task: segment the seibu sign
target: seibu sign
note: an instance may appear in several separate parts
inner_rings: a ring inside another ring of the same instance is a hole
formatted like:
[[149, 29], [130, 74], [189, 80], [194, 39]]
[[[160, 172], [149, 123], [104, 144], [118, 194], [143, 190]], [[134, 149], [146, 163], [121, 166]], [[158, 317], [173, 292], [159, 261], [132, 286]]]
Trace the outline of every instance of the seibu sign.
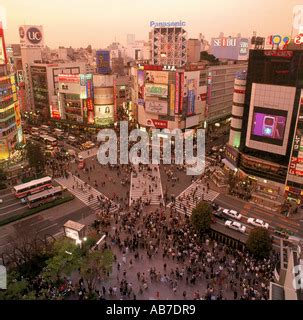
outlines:
[[20, 43], [21, 48], [39, 48], [43, 47], [43, 27], [41, 26], [31, 26], [25, 25], [19, 27], [19, 31]]

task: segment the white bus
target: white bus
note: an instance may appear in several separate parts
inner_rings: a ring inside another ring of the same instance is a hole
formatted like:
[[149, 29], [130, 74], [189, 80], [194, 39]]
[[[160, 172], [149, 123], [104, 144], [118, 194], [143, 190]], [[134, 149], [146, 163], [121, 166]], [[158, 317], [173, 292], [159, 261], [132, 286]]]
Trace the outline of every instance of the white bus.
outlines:
[[34, 208], [47, 203], [55, 201], [57, 199], [62, 196], [63, 188], [62, 190], [61, 186], [58, 186], [38, 193], [27, 197], [27, 204], [29, 208]]
[[47, 176], [43, 178], [34, 180], [31, 181], [20, 185], [15, 186], [12, 190], [12, 191], [16, 197], [20, 199], [32, 194], [43, 191], [44, 190], [52, 187], [52, 178]]
[[45, 125], [41, 125], [40, 128], [41, 131], [45, 131], [49, 133], [51, 132], [51, 130], [50, 126]]
[[64, 136], [64, 131], [60, 129], [56, 129], [55, 128], [54, 133], [57, 137], [62, 136]]
[[41, 137], [40, 135], [40, 139], [47, 145], [51, 145], [52, 147], [56, 147], [58, 143], [57, 139], [46, 135], [42, 135]]

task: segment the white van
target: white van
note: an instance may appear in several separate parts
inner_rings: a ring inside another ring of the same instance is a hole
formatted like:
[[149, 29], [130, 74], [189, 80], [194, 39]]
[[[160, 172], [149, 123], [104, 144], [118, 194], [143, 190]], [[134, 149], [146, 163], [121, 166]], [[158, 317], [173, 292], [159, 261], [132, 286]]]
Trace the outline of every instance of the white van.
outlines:
[[68, 139], [69, 142], [74, 143], [77, 141], [76, 137], [72, 136], [69, 136]]

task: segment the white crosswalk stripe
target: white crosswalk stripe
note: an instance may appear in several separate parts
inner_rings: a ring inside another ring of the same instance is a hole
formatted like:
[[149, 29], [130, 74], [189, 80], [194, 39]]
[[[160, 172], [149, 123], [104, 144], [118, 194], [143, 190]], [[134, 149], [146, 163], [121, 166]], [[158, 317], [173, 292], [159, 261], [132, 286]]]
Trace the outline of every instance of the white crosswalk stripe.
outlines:
[[176, 209], [178, 213], [185, 214], [191, 214], [192, 211], [200, 201], [204, 200], [205, 201], [209, 201], [213, 202], [219, 195], [219, 193], [212, 190], [207, 191], [207, 187], [204, 185], [199, 181], [200, 182], [195, 182], [178, 196], [176, 199], [175, 204], [171, 203], [168, 204], [168, 208], [172, 207]]
[[131, 177], [130, 196], [129, 202], [130, 206], [134, 201], [141, 199], [143, 201], [150, 201], [150, 205], [158, 205], [162, 202], [163, 204], [163, 193], [160, 174], [159, 165], [149, 165], [150, 171], [146, 169], [140, 172], [138, 167], [136, 167], [136, 174], [132, 173]]
[[[54, 180], [64, 187], [65, 187], [75, 196], [85, 204], [93, 210], [97, 210], [102, 209], [98, 200], [100, 197], [104, 200], [110, 200], [106, 196], [94, 188], [87, 185], [85, 188], [85, 182], [70, 173], [68, 179], [62, 178], [58, 178]], [[111, 207], [109, 211], [112, 213], [118, 210], [118, 206], [115, 202], [111, 201]], [[93, 195], [93, 199], [89, 200], [89, 195]]]

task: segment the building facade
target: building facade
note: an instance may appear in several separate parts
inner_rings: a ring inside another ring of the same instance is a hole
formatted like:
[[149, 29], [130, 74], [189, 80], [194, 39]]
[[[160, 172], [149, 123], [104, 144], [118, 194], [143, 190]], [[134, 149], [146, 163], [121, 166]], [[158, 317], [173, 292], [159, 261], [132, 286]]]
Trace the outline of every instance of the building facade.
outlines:
[[185, 65], [187, 61], [187, 33], [183, 27], [154, 27], [151, 32], [152, 52], [152, 64], [157, 65], [168, 65], [177, 67], [181, 67]]
[[179, 129], [183, 130], [188, 129], [195, 129], [201, 126], [204, 120], [204, 116], [206, 105], [206, 92], [207, 88], [204, 82], [200, 83], [201, 71], [202, 73], [202, 78], [205, 79], [205, 70], [188, 71], [185, 69], [179, 69], [169, 70], [162, 66], [150, 65], [145, 65], [138, 67], [132, 67], [131, 72], [132, 89], [131, 91], [132, 101], [135, 105], [137, 110], [137, 120], [140, 127], [148, 130], [153, 128], [162, 129]]
[[18, 89], [16, 81], [16, 74], [9, 71], [6, 49], [3, 30], [0, 23], [0, 50], [1, 54], [0, 63], [0, 161], [9, 160], [14, 158], [16, 150], [21, 147], [24, 141], [23, 138], [21, 118], [21, 115], [18, 98]]
[[[286, 197], [293, 200], [298, 204], [302, 203], [301, 189], [301, 144], [300, 140], [301, 116], [300, 118], [303, 81], [302, 65], [303, 61], [303, 50], [251, 50], [246, 81], [244, 108], [242, 104], [243, 95], [237, 99], [233, 109], [234, 115], [233, 126], [227, 151], [227, 160], [243, 173], [255, 181], [255, 191], [252, 195], [252, 201], [270, 210], [280, 210]], [[242, 83], [236, 83], [239, 91], [244, 91], [244, 80], [237, 80]]]

